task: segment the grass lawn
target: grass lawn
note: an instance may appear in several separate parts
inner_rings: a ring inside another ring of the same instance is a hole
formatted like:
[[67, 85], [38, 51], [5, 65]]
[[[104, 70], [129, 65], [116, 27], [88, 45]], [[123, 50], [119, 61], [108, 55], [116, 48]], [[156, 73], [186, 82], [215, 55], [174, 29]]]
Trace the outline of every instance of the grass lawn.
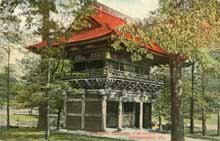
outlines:
[[[215, 114], [208, 114], [207, 120], [206, 123], [208, 125], [217, 125], [217, 115]], [[197, 119], [194, 120], [195, 124], [200, 125], [202, 124], [202, 121]], [[185, 124], [189, 124], [190, 122], [190, 120], [188, 119], [184, 119]]]
[[[40, 131], [34, 128], [14, 128], [8, 129], [4, 128], [0, 128], [0, 141], [44, 141], [44, 137], [45, 135], [44, 131]], [[108, 138], [94, 137], [82, 135], [78, 135], [59, 133], [54, 133], [52, 132], [50, 136], [50, 140], [53, 141], [122, 141], [124, 140], [110, 139]], [[187, 139], [189, 140], [189, 138], [193, 139], [205, 140], [212, 141], [220, 141], [220, 136], [216, 136], [216, 131], [208, 131], [206, 136], [202, 136], [201, 133], [195, 133], [194, 135], [186, 134], [186, 137], [190, 137]], [[167, 134], [169, 134], [168, 132]]]
[[[40, 131], [34, 128], [14, 128], [8, 129], [4, 128], [0, 128], [0, 141], [27, 141], [44, 141], [44, 137], [45, 135], [44, 131]], [[98, 138], [89, 136], [81, 135], [76, 135], [60, 133], [53, 133], [52, 131], [50, 138], [51, 141], [122, 141], [120, 140], [105, 138]], [[186, 137], [187, 137], [204, 140], [216, 141], [220, 141], [220, 137], [216, 135], [216, 131], [217, 132], [214, 127], [214, 130], [208, 128], [206, 136], [202, 136], [201, 131], [201, 127], [195, 127], [195, 134], [193, 135], [189, 134], [189, 128], [185, 128], [185, 133]], [[37, 121], [37, 117], [36, 116], [16, 115], [11, 115], [11, 121]], [[207, 121], [207, 125], [211, 125], [215, 127], [216, 125], [216, 115], [212, 114], [208, 117]], [[199, 120], [195, 120], [195, 124], [197, 125], [201, 125], [201, 121]], [[0, 120], [5, 119], [6, 119], [5, 115], [0, 115]], [[185, 125], [189, 124], [189, 122], [190, 121], [185, 119]], [[169, 134], [169, 132], [166, 133]]]
[[[188, 137], [201, 140], [201, 141], [204, 140], [216, 141], [220, 141], [220, 136], [217, 136], [217, 115], [215, 114], [208, 114], [207, 121], [206, 120], [207, 128], [207, 133], [204, 137], [201, 132], [202, 131], [201, 127], [202, 123], [202, 121], [197, 119], [194, 120], [195, 125], [194, 132], [195, 130], [195, 134], [192, 134], [194, 135], [189, 134], [189, 127], [188, 129], [190, 121], [189, 119], [184, 119], [185, 130], [185, 134], [187, 138]], [[163, 117], [163, 122], [167, 123], [165, 122], [167, 122]], [[157, 120], [157, 117], [154, 117], [155, 120]]]
[[[33, 128], [18, 128], [10, 129], [2, 128], [4, 129], [0, 129], [0, 141], [2, 140], [9, 141], [44, 141], [44, 135], [45, 135], [43, 131], [39, 131]], [[59, 133], [54, 133], [52, 132], [50, 136], [50, 140], [53, 141], [123, 141], [121, 140], [105, 138], [100, 138], [92, 137], [88, 136], [67, 134]]]
[[208, 130], [205, 136], [203, 136], [201, 132], [197, 132], [194, 134], [192, 135], [187, 133], [190, 133], [188, 132], [186, 133], [186, 137], [189, 137], [195, 139], [200, 139], [202, 141], [202, 140], [215, 141], [220, 141], [220, 136], [217, 136], [216, 130]]
[[[217, 123], [217, 114], [215, 114], [211, 113], [213, 114], [208, 114], [207, 117], [207, 122], [206, 120], [207, 125], [216, 125]], [[200, 120], [196, 119], [195, 118], [194, 123], [199, 125], [203, 122]], [[186, 125], [190, 123], [190, 120], [188, 119], [184, 119], [184, 124]], [[162, 122], [166, 122], [164, 123], [168, 122], [163, 116], [162, 118]], [[153, 121], [158, 121], [158, 117], [153, 117]]]
[[[10, 125], [13, 126], [19, 126], [32, 127], [36, 127], [37, 121], [37, 119], [38, 121], [37, 116], [25, 115], [21, 115], [11, 114], [10, 117]], [[2, 126], [6, 126], [6, 122], [7, 120], [6, 115], [0, 114], [0, 127]]]
[[[195, 134], [191, 135], [190, 133], [189, 135], [189, 128], [185, 128], [185, 133], [187, 137], [198, 139], [205, 140], [216, 141], [220, 141], [220, 136], [217, 136], [217, 115], [215, 114], [208, 114], [207, 121], [206, 120], [207, 128], [207, 132], [205, 136], [203, 136], [201, 132], [202, 128], [201, 130], [202, 121], [200, 120], [195, 119], [195, 125], [196, 127], [194, 128]], [[185, 126], [189, 125], [190, 121], [189, 119], [185, 119], [184, 122], [185, 122]]]
[[[13, 121], [25, 121], [23, 122], [28, 121], [26, 122], [31, 121], [37, 121], [37, 116], [26, 115], [22, 115], [10, 114], [10, 120]], [[4, 114], [5, 115], [1, 114], [0, 115], [0, 119], [2, 120], [6, 120], [6, 115]]]

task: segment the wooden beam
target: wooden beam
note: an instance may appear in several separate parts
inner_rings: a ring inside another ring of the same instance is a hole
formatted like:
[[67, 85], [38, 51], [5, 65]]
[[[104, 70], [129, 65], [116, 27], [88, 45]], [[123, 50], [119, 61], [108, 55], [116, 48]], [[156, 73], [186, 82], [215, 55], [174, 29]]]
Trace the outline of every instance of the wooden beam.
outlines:
[[66, 101], [71, 102], [82, 101], [82, 99], [77, 98], [75, 99], [69, 99]]
[[99, 114], [85, 114], [85, 117], [101, 117], [103, 115]]
[[81, 117], [82, 116], [81, 112], [80, 114], [71, 113], [68, 113], [67, 116], [74, 116]]
[[93, 99], [89, 98], [91, 99], [86, 99], [86, 101], [91, 101], [96, 102], [103, 101], [100, 99]]

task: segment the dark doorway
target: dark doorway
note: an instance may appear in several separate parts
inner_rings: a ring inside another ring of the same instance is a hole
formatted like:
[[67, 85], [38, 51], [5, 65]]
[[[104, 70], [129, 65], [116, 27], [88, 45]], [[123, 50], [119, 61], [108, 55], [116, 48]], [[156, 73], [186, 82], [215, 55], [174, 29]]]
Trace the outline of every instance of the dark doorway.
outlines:
[[144, 120], [143, 123], [144, 128], [151, 128], [152, 122], [151, 124], [152, 120], [152, 107], [151, 103], [144, 103], [143, 108], [144, 111], [142, 112], [144, 112], [143, 115], [144, 116], [143, 119]]
[[110, 101], [108, 101], [107, 104], [107, 119], [106, 124], [107, 122], [107, 128], [117, 128], [118, 122], [118, 102]]
[[140, 104], [139, 103], [135, 103], [135, 127], [138, 128], [139, 128], [139, 121], [140, 117], [139, 119], [140, 115]]
[[136, 107], [134, 102], [125, 102], [127, 103], [123, 103], [123, 127], [134, 128], [135, 126], [135, 119], [136, 121], [135, 117], [135, 113]]

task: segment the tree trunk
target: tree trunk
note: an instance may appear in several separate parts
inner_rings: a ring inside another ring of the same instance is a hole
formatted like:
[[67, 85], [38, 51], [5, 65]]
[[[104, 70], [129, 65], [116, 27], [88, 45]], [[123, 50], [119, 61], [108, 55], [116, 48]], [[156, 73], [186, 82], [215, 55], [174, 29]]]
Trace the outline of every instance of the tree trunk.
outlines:
[[192, 65], [192, 71], [191, 69], [192, 73], [191, 71], [192, 77], [192, 91], [190, 101], [190, 134], [194, 134], [194, 61]]
[[61, 108], [58, 109], [57, 118], [57, 130], [61, 129], [60, 128], [60, 122], [61, 112]]
[[202, 134], [203, 136], [206, 135], [206, 129], [207, 131], [206, 122], [206, 115], [205, 108], [202, 108]]
[[217, 121], [218, 119], [217, 124], [218, 122], [217, 129], [218, 127], [217, 132], [217, 136], [220, 136], [220, 108], [219, 107], [218, 112]]
[[10, 48], [9, 46], [7, 51], [8, 55], [8, 59], [7, 74], [7, 128], [10, 128], [10, 55], [11, 51], [10, 53]]
[[[48, 48], [50, 45], [51, 47], [51, 41], [49, 37], [50, 33], [50, 27], [51, 29], [50, 22], [50, 11], [49, 7], [51, 1], [49, 0], [45, 0], [41, 2], [41, 5], [45, 5], [40, 8], [40, 12], [42, 16], [42, 26], [41, 33], [42, 41], [47, 41]], [[49, 88], [46, 93], [47, 96], [47, 100], [42, 108], [45, 108], [43, 109], [42, 110], [42, 119], [43, 119], [42, 123], [44, 123], [44, 126], [40, 125], [41, 129], [44, 129], [45, 131], [45, 140], [48, 141], [49, 139], [49, 111], [50, 107], [49, 102]], [[50, 79], [50, 60], [49, 58], [52, 56], [49, 56], [49, 50], [45, 56], [47, 60], [48, 58], [48, 76], [47, 84], [49, 87]], [[41, 118], [41, 116], [38, 117]], [[41, 109], [41, 106], [40, 107]]]
[[159, 120], [159, 130], [162, 131], [162, 124], [161, 111], [159, 110], [158, 118]]
[[49, 11], [48, 7], [50, 4], [49, 0], [43, 0], [45, 1], [41, 2], [41, 5], [45, 4], [46, 5], [42, 7], [40, 12], [42, 16], [42, 26], [41, 33], [42, 41], [48, 41], [49, 37], [49, 36], [50, 32], [49, 34], [50, 29], [49, 29], [50, 27], [49, 22], [50, 24], [49, 20], [50, 22], [50, 9]]
[[39, 112], [38, 121], [37, 128], [41, 130], [46, 130], [47, 128], [47, 102], [43, 103], [39, 106]]
[[[49, 140], [50, 132], [49, 121], [50, 121], [49, 117], [50, 105], [50, 99], [51, 95], [50, 94], [50, 90], [49, 89], [51, 88], [48, 88], [46, 93], [48, 98], [47, 99], [47, 111], [46, 115], [47, 121], [46, 125], [45, 140], [48, 141]], [[51, 62], [49, 57], [48, 59], [48, 79], [47, 77], [48, 81], [47, 79], [47, 85], [49, 86], [51, 78]]]
[[[206, 113], [204, 105], [202, 108], [202, 135], [205, 135], [206, 133]], [[202, 94], [204, 100], [205, 98], [205, 77], [203, 72], [202, 74]]]
[[181, 99], [182, 91], [181, 74], [181, 67], [180, 60], [178, 55], [172, 55], [170, 59], [170, 69], [171, 95], [171, 120], [172, 124], [171, 135], [171, 141], [184, 141], [184, 130], [182, 114], [181, 109]]
[[190, 106], [190, 134], [194, 134], [194, 97], [191, 97]]

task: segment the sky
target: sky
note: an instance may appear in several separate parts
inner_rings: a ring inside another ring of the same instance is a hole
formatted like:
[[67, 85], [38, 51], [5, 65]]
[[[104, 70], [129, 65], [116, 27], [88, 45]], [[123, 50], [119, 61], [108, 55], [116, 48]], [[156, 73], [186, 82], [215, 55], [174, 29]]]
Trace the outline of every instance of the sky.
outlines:
[[142, 19], [148, 15], [150, 11], [155, 10], [158, 6], [158, 1], [160, 0], [98, 0], [98, 2], [99, 2], [118, 11], [131, 17], [139, 18]]

